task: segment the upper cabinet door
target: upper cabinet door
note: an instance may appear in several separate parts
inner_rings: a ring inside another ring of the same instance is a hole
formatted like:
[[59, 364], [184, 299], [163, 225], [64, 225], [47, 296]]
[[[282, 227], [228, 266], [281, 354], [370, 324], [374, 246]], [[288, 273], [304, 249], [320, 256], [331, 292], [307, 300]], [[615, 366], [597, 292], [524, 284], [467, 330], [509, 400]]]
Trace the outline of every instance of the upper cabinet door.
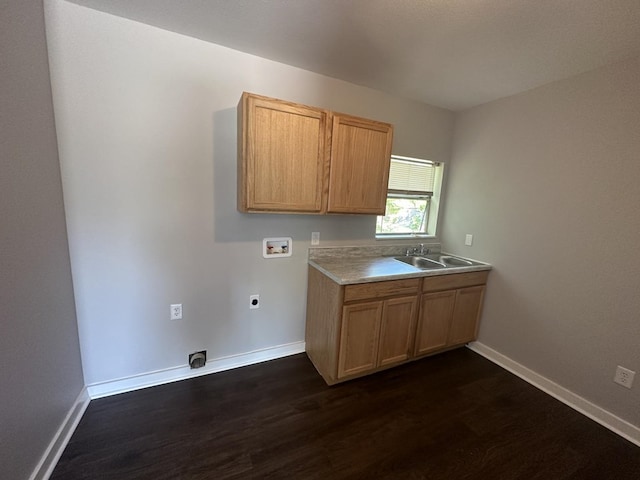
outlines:
[[320, 213], [325, 209], [323, 193], [328, 173], [328, 156], [327, 152], [329, 111], [251, 94], [244, 92], [238, 110], [238, 128], [242, 133], [238, 147], [238, 207], [240, 211], [293, 212]]
[[391, 151], [393, 136], [393, 125], [341, 114], [333, 114], [331, 149], [331, 164], [329, 186], [328, 213], [356, 213], [384, 215], [385, 211]]

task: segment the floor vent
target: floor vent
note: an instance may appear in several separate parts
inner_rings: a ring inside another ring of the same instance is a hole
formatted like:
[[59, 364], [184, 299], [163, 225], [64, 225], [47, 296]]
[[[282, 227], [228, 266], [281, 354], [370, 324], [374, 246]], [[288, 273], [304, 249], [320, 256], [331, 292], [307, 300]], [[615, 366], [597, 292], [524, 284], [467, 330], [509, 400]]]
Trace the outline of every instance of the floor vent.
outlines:
[[206, 350], [202, 351], [189, 354], [188, 361], [191, 369], [199, 368], [203, 367], [206, 363]]

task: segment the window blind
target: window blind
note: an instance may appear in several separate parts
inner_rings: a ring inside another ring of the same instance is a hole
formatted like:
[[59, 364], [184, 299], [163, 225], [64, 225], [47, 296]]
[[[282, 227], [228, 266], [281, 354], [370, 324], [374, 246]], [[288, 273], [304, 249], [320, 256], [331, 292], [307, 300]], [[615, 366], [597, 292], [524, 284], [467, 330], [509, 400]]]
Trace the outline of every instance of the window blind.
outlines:
[[391, 159], [388, 188], [389, 196], [403, 196], [432, 197], [434, 189], [435, 177], [437, 164], [433, 162], [392, 156]]

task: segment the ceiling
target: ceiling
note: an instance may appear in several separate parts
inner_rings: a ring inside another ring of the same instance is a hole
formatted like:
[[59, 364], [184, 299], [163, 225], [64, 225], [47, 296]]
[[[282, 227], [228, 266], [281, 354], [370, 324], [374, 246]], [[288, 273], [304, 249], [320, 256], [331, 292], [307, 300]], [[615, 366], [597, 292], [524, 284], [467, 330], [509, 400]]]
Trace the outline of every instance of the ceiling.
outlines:
[[180, 0], [71, 0], [75, 3], [252, 54], [407, 98], [457, 111], [520, 92], [605, 65], [640, 55], [640, 0]]

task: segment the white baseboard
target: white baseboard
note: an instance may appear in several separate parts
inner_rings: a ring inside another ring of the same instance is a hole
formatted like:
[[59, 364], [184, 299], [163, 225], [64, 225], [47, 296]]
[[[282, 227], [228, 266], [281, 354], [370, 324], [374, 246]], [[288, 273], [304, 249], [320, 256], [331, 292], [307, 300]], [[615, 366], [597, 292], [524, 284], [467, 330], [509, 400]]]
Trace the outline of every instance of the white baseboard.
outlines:
[[491, 348], [479, 342], [474, 342], [468, 345], [470, 349], [550, 395], [617, 434], [640, 447], [640, 428], [620, 418], [548, 379], [529, 369]]
[[87, 389], [84, 387], [80, 393], [46, 449], [38, 464], [29, 478], [29, 480], [47, 480], [51, 475], [57, 463], [82, 417], [90, 401]]
[[287, 344], [220, 358], [208, 360], [202, 368], [192, 369], [188, 366], [180, 366], [141, 374], [105, 382], [95, 383], [87, 386], [90, 398], [95, 399], [126, 392], [168, 383], [218, 372], [259, 363], [300, 353], [305, 352], [305, 342], [296, 342]]

